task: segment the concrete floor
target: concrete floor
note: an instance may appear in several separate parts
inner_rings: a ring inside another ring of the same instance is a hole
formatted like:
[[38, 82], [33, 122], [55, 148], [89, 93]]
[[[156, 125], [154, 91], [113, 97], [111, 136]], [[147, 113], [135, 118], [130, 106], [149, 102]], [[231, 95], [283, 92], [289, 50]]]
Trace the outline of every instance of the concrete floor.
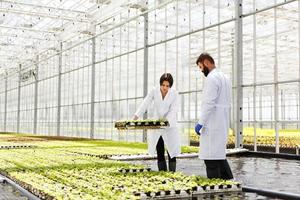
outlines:
[[29, 199], [21, 195], [19, 191], [17, 190], [12, 186], [6, 183], [0, 183], [0, 200], [27, 200]]

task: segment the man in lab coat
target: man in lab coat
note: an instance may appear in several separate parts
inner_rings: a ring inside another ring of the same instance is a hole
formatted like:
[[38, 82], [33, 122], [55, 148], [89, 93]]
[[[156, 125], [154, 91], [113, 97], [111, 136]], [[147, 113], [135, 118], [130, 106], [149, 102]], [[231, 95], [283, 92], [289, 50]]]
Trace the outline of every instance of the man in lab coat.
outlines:
[[205, 83], [204, 84], [203, 95], [200, 118], [195, 127], [195, 131], [200, 137], [200, 153], [199, 158], [204, 160], [206, 167], [207, 177], [211, 178], [232, 179], [233, 177], [230, 167], [226, 159], [226, 146], [229, 129], [230, 106], [231, 96], [231, 85], [229, 79], [219, 70], [215, 66], [214, 60], [208, 53], [202, 53], [198, 58], [196, 62], [197, 65], [206, 77]]

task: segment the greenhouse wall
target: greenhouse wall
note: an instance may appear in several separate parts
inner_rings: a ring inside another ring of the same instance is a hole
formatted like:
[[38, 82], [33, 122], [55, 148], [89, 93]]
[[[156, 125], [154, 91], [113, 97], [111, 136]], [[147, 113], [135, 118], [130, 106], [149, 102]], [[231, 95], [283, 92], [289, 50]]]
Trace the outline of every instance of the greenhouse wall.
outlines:
[[[300, 1], [263, 1], [253, 0], [235, 1], [231, 0], [223, 1], [194, 0], [184, 1], [147, 1], [147, 5], [144, 9], [131, 8], [120, 12], [91, 27], [93, 37], [87, 40], [56, 43], [51, 54], [42, 53], [36, 56], [35, 66], [20, 63], [20, 71], [8, 73], [0, 82], [0, 127], [2, 131], [38, 134], [56, 136], [64, 136], [133, 141], [143, 141], [143, 133], [139, 131], [118, 132], [114, 127], [114, 121], [122, 119], [131, 119], [146, 93], [153, 87], [157, 86], [161, 75], [165, 72], [170, 72], [175, 78], [174, 86], [180, 93], [180, 105], [178, 117], [183, 144], [189, 144], [194, 125], [199, 117], [204, 79], [195, 62], [201, 52], [207, 51], [215, 58], [216, 66], [231, 78], [234, 92], [233, 97], [231, 127], [234, 134], [241, 138], [242, 134], [234, 128], [236, 123], [242, 123], [244, 128], [251, 128], [256, 135], [256, 129], [274, 129], [274, 142], [279, 149], [279, 136], [285, 136], [281, 129], [294, 129], [299, 135], [300, 102], [299, 93], [300, 89], [299, 42]], [[235, 116], [239, 109], [237, 103], [242, 103], [242, 121]], [[29, 69], [35, 72], [30, 78], [23, 78]], [[234, 98], [241, 86], [242, 94], [237, 102]], [[237, 52], [236, 45], [242, 46], [242, 52]], [[151, 117], [153, 109], [149, 108], [147, 117]], [[237, 31], [237, 25], [242, 25], [242, 32]], [[236, 15], [240, 8], [242, 15]], [[242, 69], [239, 74], [235, 69]], [[236, 85], [240, 81], [242, 85]]]

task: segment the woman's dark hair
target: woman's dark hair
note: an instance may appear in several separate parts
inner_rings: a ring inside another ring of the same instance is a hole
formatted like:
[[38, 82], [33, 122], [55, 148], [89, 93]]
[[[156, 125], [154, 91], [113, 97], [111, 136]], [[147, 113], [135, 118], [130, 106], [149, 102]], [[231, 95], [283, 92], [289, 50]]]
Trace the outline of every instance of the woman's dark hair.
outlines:
[[173, 78], [171, 74], [169, 73], [164, 73], [160, 78], [160, 85], [162, 85], [164, 81], [168, 81], [170, 85], [170, 89], [172, 87], [173, 83]]

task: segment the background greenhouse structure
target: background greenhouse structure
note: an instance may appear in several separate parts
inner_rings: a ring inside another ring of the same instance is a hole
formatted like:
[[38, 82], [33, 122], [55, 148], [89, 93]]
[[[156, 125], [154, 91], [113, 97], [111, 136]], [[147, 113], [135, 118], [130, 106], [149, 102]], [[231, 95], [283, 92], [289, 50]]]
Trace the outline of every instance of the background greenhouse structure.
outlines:
[[[244, 148], [254, 152], [269, 152], [273, 160], [278, 155], [293, 156], [291, 167], [294, 174], [299, 176], [300, 116], [300, 0], [168, 0], [39, 0], [0, 0], [0, 131], [4, 134], [40, 136], [66, 137], [141, 143], [147, 141], [146, 130], [130, 130], [120, 131], [115, 128], [115, 121], [132, 119], [135, 112], [151, 88], [158, 85], [160, 76], [167, 71], [174, 76], [174, 87], [179, 93], [180, 100], [178, 118], [182, 146], [198, 145], [198, 138], [194, 132], [194, 126], [199, 117], [203, 85], [205, 78], [195, 63], [198, 56], [203, 52], [208, 52], [215, 60], [217, 67], [230, 77], [233, 92], [232, 97], [230, 128], [230, 148]], [[300, 189], [300, 181], [293, 179], [294, 187]], [[151, 118], [153, 109], [149, 108], [146, 117]], [[298, 189], [285, 192], [299, 193]], [[283, 188], [268, 188], [280, 191]], [[234, 167], [237, 160], [231, 160]], [[154, 165], [146, 162], [148, 166]]]

